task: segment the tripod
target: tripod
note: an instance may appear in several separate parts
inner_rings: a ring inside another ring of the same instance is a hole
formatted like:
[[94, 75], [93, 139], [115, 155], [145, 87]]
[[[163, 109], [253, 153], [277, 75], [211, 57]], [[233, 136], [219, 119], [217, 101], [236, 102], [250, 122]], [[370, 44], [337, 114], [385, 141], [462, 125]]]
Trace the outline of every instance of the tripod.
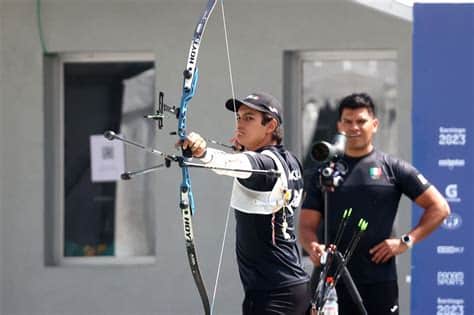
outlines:
[[[337, 230], [335, 238], [333, 243], [329, 243], [328, 232], [328, 221], [329, 201], [328, 194], [336, 189], [344, 180], [343, 176], [347, 174], [347, 166], [340, 160], [334, 160], [324, 164], [318, 169], [320, 188], [323, 194], [324, 206], [324, 241], [326, 252], [324, 256], [321, 260], [323, 266], [319, 273], [319, 279], [315, 279], [318, 277], [318, 268], [314, 269], [312, 277], [312, 283], [317, 282], [316, 288], [313, 287], [315, 293], [313, 297], [311, 314], [314, 315], [320, 314], [328, 298], [330, 290], [334, 290], [338, 280], [342, 277], [344, 283], [353, 300], [356, 304], [361, 314], [366, 315], [367, 313], [361, 297], [355, 284], [347, 268], [347, 264], [356, 248], [361, 237], [367, 227], [368, 223], [362, 219], [359, 222], [358, 227], [348, 245], [343, 255], [339, 250], [338, 246], [353, 209], [346, 209]], [[327, 277], [330, 271], [333, 264], [334, 264], [335, 271], [332, 277]]]

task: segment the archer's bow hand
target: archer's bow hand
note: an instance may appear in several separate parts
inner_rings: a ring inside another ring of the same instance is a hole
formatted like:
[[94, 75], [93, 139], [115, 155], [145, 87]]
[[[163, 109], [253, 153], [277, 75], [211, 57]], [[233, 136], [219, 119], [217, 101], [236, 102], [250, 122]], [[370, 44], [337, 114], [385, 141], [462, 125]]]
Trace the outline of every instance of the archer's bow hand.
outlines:
[[185, 150], [189, 149], [191, 152], [193, 157], [200, 158], [204, 157], [205, 154], [207, 149], [207, 144], [204, 138], [198, 134], [194, 132], [190, 132], [186, 137], [181, 143], [177, 143], [183, 148], [181, 149]]

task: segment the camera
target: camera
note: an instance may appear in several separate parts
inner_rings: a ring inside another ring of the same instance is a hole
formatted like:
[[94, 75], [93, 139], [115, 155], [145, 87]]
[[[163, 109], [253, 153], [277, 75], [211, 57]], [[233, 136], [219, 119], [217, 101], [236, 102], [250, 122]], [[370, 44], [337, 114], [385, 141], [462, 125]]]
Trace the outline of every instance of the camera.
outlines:
[[335, 135], [334, 139], [332, 144], [325, 141], [322, 141], [314, 143], [311, 150], [311, 156], [315, 161], [324, 163], [332, 161], [341, 157], [344, 155], [347, 139], [345, 134], [341, 132]]
[[344, 176], [348, 173], [348, 165], [343, 161], [341, 160], [336, 162], [332, 162], [323, 167], [318, 170], [320, 175], [319, 180], [320, 178], [320, 184], [324, 187], [337, 187], [341, 185], [344, 180]]

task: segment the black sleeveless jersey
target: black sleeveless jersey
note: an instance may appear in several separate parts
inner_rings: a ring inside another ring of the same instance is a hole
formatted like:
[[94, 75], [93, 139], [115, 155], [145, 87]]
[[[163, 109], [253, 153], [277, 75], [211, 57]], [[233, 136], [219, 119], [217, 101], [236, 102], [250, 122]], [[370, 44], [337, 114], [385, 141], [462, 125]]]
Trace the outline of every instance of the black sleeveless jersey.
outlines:
[[[339, 247], [340, 252], [344, 252], [356, 228], [358, 221], [362, 218], [368, 221], [368, 227], [348, 265], [349, 270], [356, 283], [372, 283], [397, 279], [395, 258], [390, 259], [387, 263], [374, 264], [368, 250], [390, 236], [402, 193], [414, 200], [431, 185], [412, 165], [382, 152], [375, 150], [366, 156], [358, 158], [342, 157], [342, 163], [349, 169], [343, 181], [334, 191], [327, 193], [328, 203], [328, 233], [329, 243], [334, 242], [335, 235], [345, 209], [352, 208], [352, 213]], [[320, 169], [316, 168], [305, 174], [305, 186], [306, 198], [301, 208], [318, 210], [324, 218], [324, 196], [321, 190]]]
[[[288, 227], [289, 239], [284, 239], [282, 231], [283, 209], [275, 213], [274, 230], [272, 226], [272, 215], [246, 213], [235, 209], [236, 227], [236, 253], [240, 276], [245, 290], [273, 290], [310, 281], [309, 277], [302, 268], [299, 250], [296, 243], [295, 226], [295, 214], [285, 210]], [[247, 154], [253, 168], [262, 170], [277, 169], [275, 162], [269, 156], [259, 153], [265, 150], [269, 150], [277, 156], [285, 169], [288, 180], [288, 189], [292, 191], [292, 198], [291, 202], [298, 209], [301, 202], [303, 187], [302, 171], [299, 162], [289, 151], [279, 146], [268, 146], [260, 149], [254, 154]], [[276, 176], [255, 174], [246, 179], [237, 179], [246, 188], [256, 191], [268, 192], [272, 190], [276, 181]], [[275, 234], [275, 244], [272, 237], [273, 230]]]

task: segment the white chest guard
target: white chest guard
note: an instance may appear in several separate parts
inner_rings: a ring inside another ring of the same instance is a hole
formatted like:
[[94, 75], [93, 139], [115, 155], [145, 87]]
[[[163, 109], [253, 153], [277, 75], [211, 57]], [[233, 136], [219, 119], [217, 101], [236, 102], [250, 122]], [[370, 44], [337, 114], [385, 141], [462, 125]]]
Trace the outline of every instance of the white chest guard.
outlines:
[[[233, 208], [244, 213], [268, 215], [276, 212], [285, 206], [286, 202], [285, 199], [288, 188], [288, 181], [286, 172], [279, 158], [274, 153], [269, 150], [265, 150], [260, 153], [269, 156], [275, 163], [280, 174], [272, 190], [273, 191], [260, 191], [252, 190], [244, 186], [235, 177], [234, 181], [230, 205]], [[253, 152], [245, 152], [248, 154], [257, 154]]]

